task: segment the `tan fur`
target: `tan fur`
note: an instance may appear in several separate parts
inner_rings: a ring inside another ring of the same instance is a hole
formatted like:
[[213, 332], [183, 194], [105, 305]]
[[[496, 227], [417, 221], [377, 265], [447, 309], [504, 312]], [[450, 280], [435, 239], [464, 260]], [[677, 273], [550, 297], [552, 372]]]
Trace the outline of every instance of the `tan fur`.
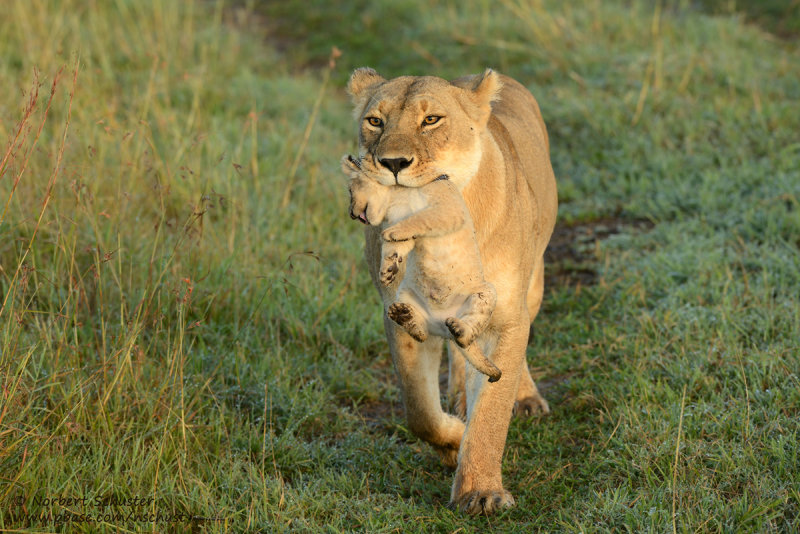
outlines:
[[[383, 321], [403, 395], [410, 430], [433, 445], [448, 465], [458, 459], [450, 504], [469, 513], [489, 513], [514, 504], [513, 496], [503, 488], [501, 466], [509, 420], [516, 405], [519, 413], [548, 410], [529, 373], [525, 357], [530, 324], [540, 307], [543, 290], [543, 254], [555, 224], [557, 201], [555, 180], [550, 163], [547, 133], [536, 100], [520, 83], [490, 71], [449, 82], [437, 77], [403, 77], [386, 80], [371, 69], [356, 69], [348, 85], [359, 124], [359, 155], [373, 165], [376, 180], [385, 185], [422, 186], [445, 174], [460, 191], [473, 221], [485, 279], [496, 289], [497, 303], [487, 326], [476, 342], [502, 372], [503, 379], [491, 385], [448, 344], [451, 361], [448, 395], [459, 411], [464, 411], [466, 422], [443, 412], [439, 398], [438, 371], [443, 344], [434, 336], [421, 343], [388, 318]], [[393, 302], [406, 272], [402, 264], [389, 286], [381, 284], [382, 242], [381, 231], [371, 226], [366, 229], [366, 256], [371, 276], [387, 308]]]
[[372, 225], [381, 227], [383, 240], [380, 279], [382, 286], [389, 286], [394, 280], [401, 264], [406, 264], [405, 274], [398, 287], [395, 300], [388, 306], [387, 315], [419, 342], [423, 342], [431, 335], [454, 340], [463, 356], [492, 383], [500, 379], [501, 371], [488, 359], [474, 342], [488, 324], [496, 302], [495, 288], [485, 281], [471, 217], [457, 188], [444, 176], [419, 187], [385, 186], [369, 177], [375, 172], [368, 161], [354, 160], [350, 155], [342, 158], [342, 170], [350, 177], [351, 217], [361, 219]]

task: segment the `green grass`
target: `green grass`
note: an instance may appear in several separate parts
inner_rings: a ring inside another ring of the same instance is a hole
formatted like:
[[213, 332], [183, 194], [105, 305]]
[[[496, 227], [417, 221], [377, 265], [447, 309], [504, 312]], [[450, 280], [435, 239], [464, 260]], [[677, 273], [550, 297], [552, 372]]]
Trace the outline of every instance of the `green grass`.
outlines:
[[[799, 20], [788, 7], [777, 28], [771, 11], [738, 13], [730, 2], [702, 13], [689, 2], [456, 2], [355, 2], [334, 11], [323, 2], [240, 5], [220, 2], [8, 0], [0, 25], [0, 365], [0, 528], [40, 531], [161, 531], [438, 532], [624, 531], [739, 532], [788, 531], [800, 529], [800, 303], [800, 90], [798, 41], [771, 36]], [[653, 229], [614, 234], [590, 249], [599, 275], [595, 286], [550, 286], [528, 351], [554, 413], [537, 421], [512, 422], [503, 476], [520, 506], [494, 518], [464, 518], [446, 509], [451, 478], [430, 449], [407, 431], [381, 325], [380, 306], [363, 264], [360, 228], [346, 217], [346, 192], [337, 159], [355, 146], [355, 132], [343, 84], [351, 67], [373, 65], [386, 76], [431, 73], [455, 76], [492, 66], [524, 82], [538, 96], [550, 133], [564, 227], [610, 218], [651, 221]], [[20, 514], [63, 513], [182, 513], [221, 520], [157, 524], [124, 520], [56, 525]], [[157, 498], [145, 507], [41, 504], [44, 497]], [[333, 45], [344, 52], [331, 72], [326, 63]]]

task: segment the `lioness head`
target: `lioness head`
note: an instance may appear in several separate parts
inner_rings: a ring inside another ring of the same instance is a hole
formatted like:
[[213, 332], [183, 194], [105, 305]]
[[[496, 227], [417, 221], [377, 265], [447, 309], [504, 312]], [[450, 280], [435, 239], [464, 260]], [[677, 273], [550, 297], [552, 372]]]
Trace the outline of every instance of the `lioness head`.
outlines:
[[465, 87], [455, 85], [441, 78], [404, 76], [387, 81], [371, 68], [360, 68], [353, 73], [348, 84], [348, 91], [353, 99], [355, 116], [359, 123], [359, 148], [361, 159], [372, 164], [364, 165], [364, 171], [383, 185], [422, 186], [443, 175], [449, 176], [458, 187], [462, 187], [476, 174], [481, 158], [481, 146], [479, 140], [491, 113], [491, 102], [496, 99], [502, 83], [495, 72], [488, 69]]

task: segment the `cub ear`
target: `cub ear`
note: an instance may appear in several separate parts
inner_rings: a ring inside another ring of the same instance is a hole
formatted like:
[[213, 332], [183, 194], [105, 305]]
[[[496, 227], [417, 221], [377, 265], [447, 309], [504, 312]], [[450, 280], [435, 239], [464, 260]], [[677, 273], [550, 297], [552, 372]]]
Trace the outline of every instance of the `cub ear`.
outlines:
[[486, 115], [488, 120], [488, 115], [491, 111], [491, 103], [500, 99], [499, 93], [504, 85], [499, 75], [493, 70], [488, 68], [480, 75], [475, 77], [474, 81], [471, 88], [471, 95], [473, 100]]
[[365, 103], [367, 89], [386, 81], [382, 76], [377, 73], [373, 68], [363, 67], [355, 70], [352, 74], [347, 85], [347, 91], [350, 95], [358, 114]]
[[342, 157], [340, 162], [341, 168], [345, 175], [352, 179], [358, 177], [361, 173], [361, 166], [360, 159], [354, 159], [352, 155], [347, 154]]

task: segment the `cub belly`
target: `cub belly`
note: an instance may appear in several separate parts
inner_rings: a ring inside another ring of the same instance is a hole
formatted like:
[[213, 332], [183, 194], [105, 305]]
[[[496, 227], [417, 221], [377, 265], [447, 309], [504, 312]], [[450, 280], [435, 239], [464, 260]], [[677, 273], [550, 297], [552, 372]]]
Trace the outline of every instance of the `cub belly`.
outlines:
[[444, 322], [449, 318], [459, 316], [463, 306], [472, 292], [470, 289], [473, 284], [472, 275], [459, 272], [455, 263], [441, 259], [450, 257], [445, 250], [438, 251], [434, 257], [426, 257], [424, 247], [416, 247], [409, 257], [405, 275], [398, 289], [395, 301], [411, 304], [420, 311], [421, 319], [427, 323], [429, 334], [449, 339], [451, 335]]
[[457, 316], [468, 295], [457, 294], [442, 302], [436, 302], [422, 296], [420, 289], [411, 284], [405, 283], [410, 279], [406, 276], [398, 291], [395, 301], [413, 305], [418, 313], [417, 320], [424, 323], [425, 330], [431, 335], [447, 339], [453, 337], [444, 322], [449, 318]]

